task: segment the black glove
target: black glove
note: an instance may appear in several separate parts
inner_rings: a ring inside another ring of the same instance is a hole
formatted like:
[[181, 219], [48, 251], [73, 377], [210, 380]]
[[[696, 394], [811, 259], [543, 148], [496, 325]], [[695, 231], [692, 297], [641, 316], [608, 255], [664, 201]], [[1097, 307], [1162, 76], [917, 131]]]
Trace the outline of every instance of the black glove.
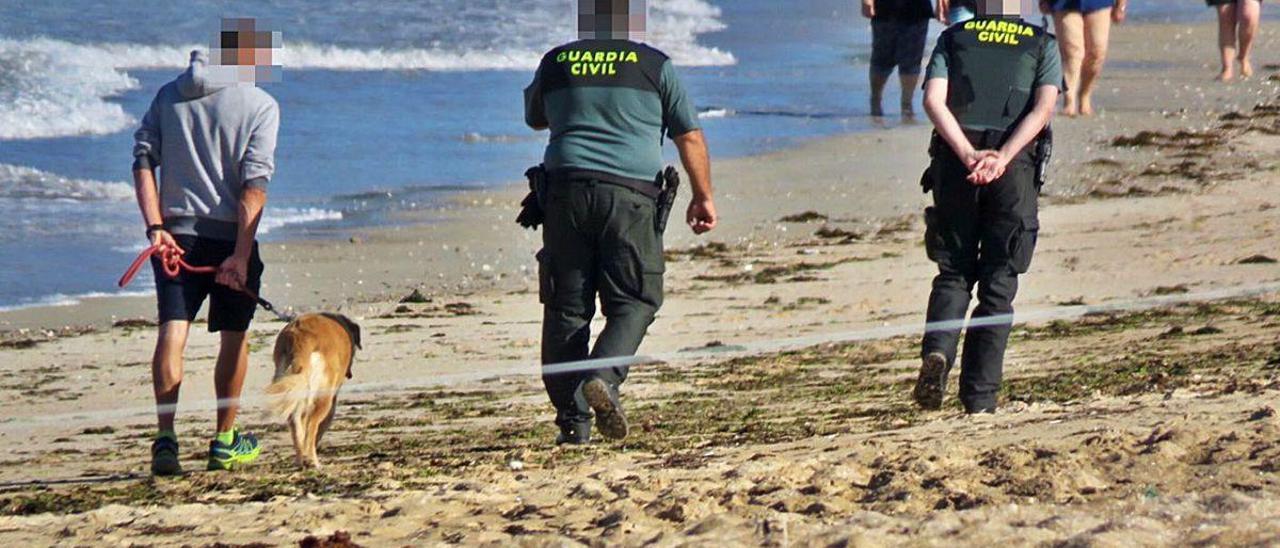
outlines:
[[536, 230], [545, 221], [545, 214], [538, 202], [538, 198], [536, 192], [531, 191], [521, 202], [522, 208], [517, 217], [516, 222], [524, 228]]
[[540, 165], [528, 169], [525, 174], [529, 185], [530, 191], [521, 202], [522, 208], [515, 221], [524, 228], [536, 230], [545, 221], [545, 211], [543, 207], [546, 193], [546, 174], [544, 166]]

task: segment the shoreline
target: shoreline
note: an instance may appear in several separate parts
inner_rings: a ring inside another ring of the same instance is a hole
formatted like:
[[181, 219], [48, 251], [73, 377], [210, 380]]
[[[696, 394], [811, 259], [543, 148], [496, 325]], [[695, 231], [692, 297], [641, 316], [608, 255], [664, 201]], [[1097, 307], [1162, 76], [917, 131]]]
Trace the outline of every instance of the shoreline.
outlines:
[[[440, 205], [420, 210], [391, 212], [399, 218], [397, 225], [332, 230], [343, 237], [307, 236], [262, 244], [268, 269], [263, 289], [272, 301], [297, 310], [333, 309], [373, 312], [370, 303], [392, 300], [415, 289], [435, 294], [513, 291], [529, 286], [538, 233], [518, 231], [513, 220], [525, 188], [522, 181], [457, 192], [440, 200]], [[786, 182], [763, 180], [758, 173], [771, 173], [768, 164], [813, 165], [814, 175], [839, 182], [820, 189], [799, 185], [808, 197], [826, 190], [841, 200], [862, 200], [849, 216], [879, 218], [916, 213], [926, 200], [910, 190], [924, 165], [928, 122], [831, 136], [818, 136], [772, 152], [715, 161], [715, 180], [723, 201], [740, 208], [721, 207], [729, 225], [709, 236], [707, 241], [732, 242], [767, 234], [773, 229], [762, 217], [767, 209], [777, 218], [793, 213], [775, 203], [763, 208], [760, 201], [792, 197]], [[1059, 146], [1048, 191], [1050, 203], [1109, 196], [1099, 191], [1108, 163], [1133, 160], [1132, 150], [1096, 149], [1095, 143], [1116, 132], [1116, 126], [1141, 129], [1162, 125], [1149, 115], [1152, 104], [1182, 105], [1180, 110], [1158, 112], [1163, 118], [1178, 117], [1192, 126], [1211, 123], [1223, 112], [1246, 110], [1249, 95], [1235, 88], [1246, 86], [1259, 91], [1273, 87], [1262, 76], [1250, 83], [1185, 85], [1149, 85], [1150, 97], [1119, 94], [1116, 88], [1098, 90], [1104, 112], [1093, 121], [1056, 119]], [[74, 326], [107, 326], [118, 320], [153, 317], [150, 296], [97, 295], [67, 297], [79, 303], [50, 305], [33, 304], [0, 311], [0, 334], [20, 330], [58, 329]], [[1111, 64], [1122, 67], [1108, 72], [1102, 88], [1194, 70], [1185, 63], [1169, 63], [1175, 68], [1150, 66], [1144, 52], [1124, 48], [1134, 35], [1172, 36], [1175, 41], [1203, 39], [1212, 25], [1201, 23], [1141, 23], [1127, 25], [1115, 36]], [[694, 241], [677, 228], [668, 238], [669, 248], [691, 245]], [[889, 181], [874, 181], [844, 171], [891, 173]], [[367, 265], [370, 255], [390, 258], [394, 266]], [[1063, 172], [1079, 175], [1070, 185], [1059, 184]], [[1091, 161], [1076, 161], [1081, 154], [1107, 153]], [[1192, 55], [1203, 68], [1212, 64], [1211, 57]], [[733, 223], [733, 219], [751, 217], [754, 227]], [[307, 272], [316, 259], [318, 255], [325, 268]], [[842, 163], [831, 158], [851, 154], [858, 158]], [[875, 150], [898, 150], [894, 155], [876, 155]], [[341, 264], [347, 261], [356, 266], [353, 272]], [[1070, 162], [1062, 160], [1067, 153], [1077, 157]]]

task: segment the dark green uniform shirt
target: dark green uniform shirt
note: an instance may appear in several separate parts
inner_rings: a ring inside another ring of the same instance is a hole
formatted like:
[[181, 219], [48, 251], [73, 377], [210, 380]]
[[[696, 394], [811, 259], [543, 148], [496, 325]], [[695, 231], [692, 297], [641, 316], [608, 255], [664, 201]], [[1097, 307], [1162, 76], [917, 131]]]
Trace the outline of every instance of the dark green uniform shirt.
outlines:
[[947, 105], [964, 128], [974, 130], [991, 130], [1010, 131], [1034, 105], [1035, 90], [1046, 85], [1062, 87], [1063, 78], [1060, 54], [1054, 37], [1041, 28], [1019, 19], [981, 18], [950, 26], [939, 38], [926, 72], [926, 81], [936, 78], [948, 79]]
[[661, 145], [664, 129], [668, 137], [676, 137], [699, 128], [696, 111], [679, 80], [668, 56], [644, 44], [623, 40], [582, 40], [553, 49], [542, 60], [534, 80], [525, 91], [526, 121], [532, 127], [550, 127], [551, 137], [543, 161], [548, 170], [575, 169], [592, 170], [643, 181], [653, 181], [663, 167]]

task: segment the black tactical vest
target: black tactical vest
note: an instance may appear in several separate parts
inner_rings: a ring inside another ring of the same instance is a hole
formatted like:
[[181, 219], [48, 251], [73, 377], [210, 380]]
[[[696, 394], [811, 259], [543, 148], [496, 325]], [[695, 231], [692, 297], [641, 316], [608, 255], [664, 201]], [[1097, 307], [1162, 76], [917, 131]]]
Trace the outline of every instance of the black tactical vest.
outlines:
[[980, 18], [951, 26], [940, 37], [947, 57], [948, 93], [947, 104], [962, 126], [968, 129], [1009, 131], [1033, 106], [1036, 75], [1050, 37], [1044, 29], [1019, 19]]

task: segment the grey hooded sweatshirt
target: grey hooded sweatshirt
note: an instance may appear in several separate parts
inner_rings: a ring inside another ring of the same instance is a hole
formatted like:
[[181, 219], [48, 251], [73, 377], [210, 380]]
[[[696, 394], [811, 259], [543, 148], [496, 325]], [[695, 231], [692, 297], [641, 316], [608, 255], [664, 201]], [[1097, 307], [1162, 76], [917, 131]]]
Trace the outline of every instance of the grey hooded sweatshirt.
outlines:
[[274, 173], [274, 158], [279, 122], [279, 105], [269, 94], [253, 85], [216, 82], [209, 76], [205, 53], [193, 50], [188, 70], [159, 90], [135, 135], [134, 156], [139, 167], [159, 167], [159, 198], [166, 228], [173, 233], [230, 241], [236, 241], [239, 200], [244, 187], [264, 188]]

